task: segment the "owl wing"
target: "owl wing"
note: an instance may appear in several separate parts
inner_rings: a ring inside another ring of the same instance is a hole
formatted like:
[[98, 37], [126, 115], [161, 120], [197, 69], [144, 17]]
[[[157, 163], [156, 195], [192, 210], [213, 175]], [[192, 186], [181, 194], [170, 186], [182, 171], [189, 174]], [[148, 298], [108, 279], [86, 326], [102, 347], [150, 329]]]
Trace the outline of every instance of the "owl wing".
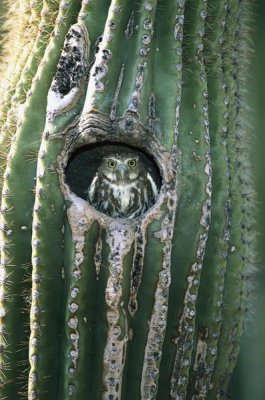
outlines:
[[149, 172], [148, 171], [146, 178], [147, 176], [147, 179], [150, 184], [150, 188], [151, 192], [152, 201], [153, 203], [156, 199], [158, 195], [158, 188], [154, 180]]
[[92, 204], [96, 201], [96, 195], [98, 178], [98, 174], [96, 174], [91, 183], [88, 189], [88, 196], [87, 200]]

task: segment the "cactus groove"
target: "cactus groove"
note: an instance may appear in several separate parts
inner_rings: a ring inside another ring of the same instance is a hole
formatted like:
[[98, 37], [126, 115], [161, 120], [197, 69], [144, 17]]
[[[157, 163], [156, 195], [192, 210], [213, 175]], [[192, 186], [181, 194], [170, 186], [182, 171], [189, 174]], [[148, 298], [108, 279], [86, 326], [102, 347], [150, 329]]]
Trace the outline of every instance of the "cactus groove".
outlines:
[[[7, 38], [0, 47], [2, 64], [7, 65], [1, 106], [0, 157], [1, 206], [0, 223], [0, 399], [5, 400], [100, 400], [149, 400], [153, 399], [200, 400], [228, 399], [230, 382], [237, 359], [245, 319], [249, 291], [248, 283], [253, 263], [253, 224], [254, 206], [249, 149], [250, 133], [245, 93], [250, 51], [251, 0], [49, 0], [21, 1], [10, 3], [10, 20], [0, 34]], [[143, 215], [133, 219], [115, 219], [96, 210], [87, 201], [87, 190], [94, 166], [88, 162], [98, 150], [110, 145], [117, 145], [143, 152], [156, 165], [161, 185], [157, 202]], [[10, 43], [16, 44], [16, 38], [20, 42], [11, 55], [8, 49]], [[76, 182], [83, 182], [84, 187], [75, 192]], [[12, 18], [18, 25], [17, 33], [11, 23]], [[7, 13], [8, 1], [2, 8]], [[81, 156], [71, 163], [76, 154]]]

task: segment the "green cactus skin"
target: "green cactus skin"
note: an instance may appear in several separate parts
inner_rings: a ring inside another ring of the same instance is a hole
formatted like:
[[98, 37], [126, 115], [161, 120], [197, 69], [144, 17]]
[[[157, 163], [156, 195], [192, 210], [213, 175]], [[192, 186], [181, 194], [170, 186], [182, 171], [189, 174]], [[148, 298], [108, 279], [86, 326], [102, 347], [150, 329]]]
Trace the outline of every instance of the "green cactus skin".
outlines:
[[[30, 45], [26, 46], [21, 57], [21, 61], [18, 60], [18, 70], [15, 74], [14, 83], [14, 90], [8, 90], [8, 96], [4, 101], [5, 107], [1, 115], [3, 122], [1, 125], [0, 142], [1, 150], [0, 160], [1, 168], [5, 169], [7, 153], [10, 147], [10, 142], [20, 122], [19, 116], [23, 111], [23, 107], [27, 97], [30, 94], [32, 81], [35, 75], [40, 62], [42, 61], [44, 52], [53, 30], [56, 17], [61, 18], [58, 14], [59, 6], [57, 2], [49, 4], [45, 1], [43, 2], [33, 2], [31, 9], [31, 14], [29, 22], [28, 34], [32, 39]], [[37, 35], [34, 34], [34, 27], [37, 32]], [[5, 109], [8, 111], [5, 114]]]
[[[253, 198], [248, 154], [249, 128], [247, 121], [245, 98], [251, 10], [250, 0], [179, 0], [175, 1], [83, 0], [31, 1], [28, 11], [28, 27], [37, 27], [23, 56], [15, 55], [20, 61], [2, 108], [1, 153], [2, 198], [1, 202], [0, 347], [0, 399], [52, 400], [143, 399], [208, 400], [229, 398], [229, 383], [236, 363], [245, 317], [249, 275], [253, 261]], [[121, 144], [144, 151], [156, 162], [163, 180], [157, 202], [142, 216], [131, 220], [111, 218], [97, 211], [74, 192], [66, 177], [66, 170], [72, 155], [82, 149], [109, 143]]]
[[[27, 269], [31, 262], [31, 240], [32, 210], [34, 199], [33, 195], [35, 170], [33, 163], [25, 154], [36, 154], [39, 146], [39, 138], [44, 128], [44, 122], [47, 93], [53, 76], [55, 72], [62, 45], [66, 34], [78, 11], [78, 5], [62, 2], [60, 6], [63, 22], [59, 23], [55, 28], [54, 34], [46, 50], [43, 62], [36, 74], [35, 80], [27, 97], [23, 119], [16, 133], [16, 138], [13, 142], [8, 157], [6, 170], [4, 175], [1, 210], [2, 216], [1, 221], [2, 233], [1, 262], [5, 269], [2, 279], [4, 285], [2, 307], [2, 327], [3, 333], [1, 342], [2, 348], [2, 377], [5, 377], [7, 383], [4, 387], [0, 397], [13, 398], [22, 391], [26, 381], [17, 381], [14, 385], [8, 384], [18, 376], [25, 376], [26, 361], [28, 350], [27, 346], [29, 323], [28, 307], [30, 285], [29, 280], [31, 271]], [[7, 317], [17, 310], [21, 310], [16, 319], [16, 329], [14, 329], [14, 321]], [[18, 170], [23, 170], [23, 178], [17, 181], [16, 176]], [[18, 186], [22, 188], [20, 198], [15, 195]], [[14, 252], [10, 253], [11, 247], [15, 247]], [[12, 275], [12, 285], [8, 282]], [[5, 344], [8, 336], [8, 346]]]

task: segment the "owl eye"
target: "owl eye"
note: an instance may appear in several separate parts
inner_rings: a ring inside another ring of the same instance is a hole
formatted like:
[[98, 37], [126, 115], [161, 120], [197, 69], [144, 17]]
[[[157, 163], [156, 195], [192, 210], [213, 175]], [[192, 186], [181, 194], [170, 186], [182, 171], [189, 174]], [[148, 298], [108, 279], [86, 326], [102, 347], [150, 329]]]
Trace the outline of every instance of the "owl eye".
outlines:
[[116, 165], [116, 161], [112, 160], [109, 160], [107, 163], [107, 164], [110, 169], [114, 169]]
[[128, 161], [128, 165], [131, 167], [135, 167], [136, 165], [136, 160], [134, 159], [132, 159]]

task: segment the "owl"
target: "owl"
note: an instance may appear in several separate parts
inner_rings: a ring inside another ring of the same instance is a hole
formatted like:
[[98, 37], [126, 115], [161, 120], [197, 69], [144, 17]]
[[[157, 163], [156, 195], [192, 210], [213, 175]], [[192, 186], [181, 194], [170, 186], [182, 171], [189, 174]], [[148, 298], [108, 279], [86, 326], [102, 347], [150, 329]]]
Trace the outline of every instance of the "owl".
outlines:
[[107, 153], [103, 156], [93, 179], [88, 189], [88, 202], [98, 210], [114, 218], [126, 218], [131, 219], [139, 216], [146, 212], [155, 202], [158, 195], [158, 185], [152, 174], [150, 167], [146, 162], [145, 157], [138, 153], [123, 149]]

